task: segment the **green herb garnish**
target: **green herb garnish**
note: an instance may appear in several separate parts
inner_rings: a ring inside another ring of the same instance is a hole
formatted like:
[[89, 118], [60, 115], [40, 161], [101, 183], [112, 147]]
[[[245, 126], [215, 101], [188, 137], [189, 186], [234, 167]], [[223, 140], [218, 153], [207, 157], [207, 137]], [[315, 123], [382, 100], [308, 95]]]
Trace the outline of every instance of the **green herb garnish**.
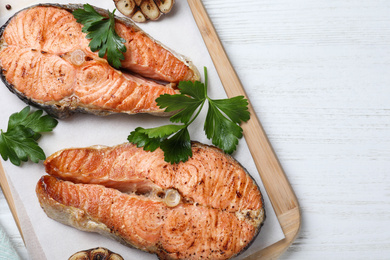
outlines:
[[207, 71], [204, 67], [205, 80], [204, 84], [198, 81], [193, 82], [189, 81], [181, 81], [178, 86], [181, 94], [170, 95], [166, 94], [162, 95], [156, 99], [158, 106], [165, 109], [165, 112], [180, 111], [170, 117], [170, 121], [176, 123], [183, 123], [180, 125], [171, 124], [154, 128], [146, 129], [139, 127], [128, 136], [128, 141], [135, 144], [139, 147], [144, 147], [144, 150], [153, 151], [160, 147], [164, 152], [165, 161], [172, 163], [186, 162], [192, 155], [191, 142], [188, 126], [193, 122], [200, 112], [207, 100], [209, 107], [204, 126], [204, 130], [208, 139], [211, 139], [213, 144], [217, 146], [229, 154], [234, 152], [238, 143], [238, 139], [242, 138], [242, 130], [240, 124], [249, 120], [250, 116], [248, 109], [248, 101], [242, 96], [237, 96], [232, 98], [215, 100], [211, 99], [207, 96]]
[[124, 44], [126, 41], [117, 34], [115, 30], [115, 19], [114, 15], [115, 9], [112, 13], [107, 10], [109, 17], [103, 16], [96, 11], [92, 6], [88, 4], [84, 4], [83, 8], [77, 9], [73, 11], [73, 15], [77, 20], [77, 22], [83, 24], [82, 32], [87, 33], [86, 39], [91, 39], [89, 45], [90, 49], [94, 52], [99, 50], [98, 54], [102, 59], [107, 53], [107, 59], [110, 65], [118, 69], [121, 65], [121, 60], [124, 60], [124, 56], [123, 53], [126, 52], [126, 47]]
[[5, 161], [9, 159], [15, 165], [19, 166], [22, 161], [26, 161], [29, 159], [37, 164], [40, 160], [44, 160], [46, 157], [42, 149], [38, 145], [37, 141], [41, 136], [40, 132], [50, 132], [57, 125], [58, 121], [48, 115], [42, 116], [43, 111], [39, 110], [30, 113], [30, 107], [28, 106], [24, 108], [24, 109], [17, 113], [12, 114], [9, 119], [7, 131], [4, 133], [1, 129], [0, 140], [0, 154]]

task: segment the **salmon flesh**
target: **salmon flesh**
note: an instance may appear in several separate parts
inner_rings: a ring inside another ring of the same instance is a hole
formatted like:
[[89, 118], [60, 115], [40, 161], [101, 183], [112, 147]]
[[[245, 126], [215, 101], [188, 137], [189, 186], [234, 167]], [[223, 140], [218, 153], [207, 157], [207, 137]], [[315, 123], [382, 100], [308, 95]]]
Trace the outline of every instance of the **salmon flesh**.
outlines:
[[156, 254], [161, 259], [228, 259], [237, 255], [245, 250], [257, 236], [264, 221], [265, 215], [262, 195], [255, 181], [235, 159], [215, 147], [192, 142], [193, 157], [186, 162], [172, 165], [164, 161], [164, 156], [161, 150], [149, 152], [128, 143], [112, 147], [95, 147], [66, 149], [55, 153], [46, 159], [45, 164], [47, 175], [43, 176], [37, 184], [36, 191], [40, 204], [48, 216], [60, 222], [85, 231], [96, 232], [116, 239], [121, 242], [144, 251]]
[[[164, 115], [163, 110], [158, 107], [155, 100], [160, 94], [177, 94], [176, 84], [180, 81], [189, 80], [193, 81], [199, 79], [199, 73], [190, 61], [183, 56], [175, 53], [148, 35], [126, 18], [116, 18], [115, 28], [118, 35], [126, 40], [125, 45], [127, 50], [124, 54], [125, 59], [121, 62], [122, 70], [115, 69], [108, 64], [106, 59], [100, 58], [97, 52], [92, 52], [88, 46], [90, 40], [86, 38], [86, 34], [81, 31], [82, 27], [72, 15], [72, 11], [83, 6], [79, 5], [42, 4], [24, 9], [15, 14], [0, 30], [0, 63], [1, 77], [6, 86], [23, 100], [28, 103], [44, 109], [50, 114], [59, 118], [65, 118], [76, 112], [83, 112], [101, 115], [105, 115], [113, 113], [149, 113], [159, 115]], [[107, 16], [107, 11], [97, 8], [98, 12]]]

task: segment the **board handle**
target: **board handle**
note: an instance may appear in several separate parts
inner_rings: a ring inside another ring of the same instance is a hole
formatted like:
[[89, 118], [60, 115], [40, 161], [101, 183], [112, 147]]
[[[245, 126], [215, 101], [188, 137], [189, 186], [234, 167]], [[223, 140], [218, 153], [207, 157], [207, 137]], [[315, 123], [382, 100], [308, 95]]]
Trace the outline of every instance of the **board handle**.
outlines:
[[[258, 118], [252, 106], [249, 101], [248, 109], [251, 115], [250, 120], [242, 124], [243, 132], [249, 148], [263, 183], [266, 189], [273, 207], [284, 232], [286, 238], [255, 255], [256, 259], [261, 256], [267, 259], [277, 257], [286, 250], [295, 239], [300, 229], [301, 218], [298, 201], [289, 182]], [[214, 27], [201, 0], [187, 0], [197, 25], [209, 52], [223, 86], [226, 92], [228, 97], [243, 95], [249, 100], [241, 83], [226, 53]]]

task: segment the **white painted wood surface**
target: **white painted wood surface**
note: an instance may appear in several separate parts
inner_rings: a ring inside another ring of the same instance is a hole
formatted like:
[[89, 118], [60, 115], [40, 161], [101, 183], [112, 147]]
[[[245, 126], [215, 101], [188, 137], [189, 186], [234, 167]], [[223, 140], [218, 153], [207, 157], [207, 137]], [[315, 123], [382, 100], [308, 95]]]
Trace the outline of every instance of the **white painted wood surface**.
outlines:
[[[244, 0], [240, 1], [224, 0], [203, 0], [218, 33], [290, 181], [299, 200], [302, 212], [302, 229], [297, 239], [281, 259], [390, 259], [390, 1], [384, 0], [346, 1], [330, 0], [299, 0], [295, 1], [279, 0]], [[28, 256], [3, 196], [0, 193], [0, 225], [4, 227], [18, 251], [25, 260]]]

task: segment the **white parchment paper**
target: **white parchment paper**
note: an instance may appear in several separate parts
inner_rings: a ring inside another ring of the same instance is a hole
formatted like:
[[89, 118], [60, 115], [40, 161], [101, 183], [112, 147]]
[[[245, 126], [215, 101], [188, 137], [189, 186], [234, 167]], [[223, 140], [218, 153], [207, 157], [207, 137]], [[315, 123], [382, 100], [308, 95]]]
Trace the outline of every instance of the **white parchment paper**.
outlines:
[[[21, 167], [17, 167], [8, 162], [3, 162], [8, 179], [13, 187], [14, 197], [22, 227], [28, 251], [32, 259], [67, 259], [77, 251], [102, 246], [122, 255], [126, 259], [156, 259], [156, 256], [127, 247], [97, 234], [84, 232], [68, 227], [48, 218], [41, 208], [35, 194], [35, 186], [41, 176], [45, 174], [43, 164], [24, 163]], [[102, 117], [80, 114], [59, 122], [53, 133], [44, 134], [39, 143], [44, 150], [47, 156], [61, 149], [72, 147], [82, 147], [94, 145], [106, 145], [111, 146], [126, 142], [128, 134], [138, 126], [142, 126], [146, 128], [166, 124], [170, 121], [166, 118], [161, 118], [148, 115], [117, 115]], [[177, 52], [190, 58], [203, 76], [203, 66], [207, 67], [209, 80], [208, 85], [208, 93], [213, 98], [226, 98], [225, 92], [186, 1], [182, 0], [177, 0], [174, 8], [171, 13], [163, 17], [157, 22], [151, 22], [138, 25], [151, 36]], [[269, 200], [245, 141], [242, 138], [237, 150], [233, 155], [251, 174], [259, 185], [264, 197], [266, 212], [266, 221], [259, 235], [250, 248], [236, 259], [241, 259], [283, 239], [284, 235]], [[26, 105], [7, 89], [1, 81], [0, 86], [0, 129], [6, 130], [9, 116], [13, 113], [19, 111]], [[23, 0], [13, 1], [11, 10], [5, 10], [5, 0], [0, 0], [0, 20], [1, 26], [16, 12], [25, 7], [43, 2], [39, 1]], [[210, 144], [204, 135], [202, 123], [204, 119], [204, 112], [196, 123], [190, 127], [191, 139]], [[88, 1], [88, 3], [112, 11], [115, 7], [112, 0]], [[50, 3], [87, 3], [87, 1], [67, 0], [69, 1], [53, 1]], [[121, 15], [117, 10], [116, 14]]]

